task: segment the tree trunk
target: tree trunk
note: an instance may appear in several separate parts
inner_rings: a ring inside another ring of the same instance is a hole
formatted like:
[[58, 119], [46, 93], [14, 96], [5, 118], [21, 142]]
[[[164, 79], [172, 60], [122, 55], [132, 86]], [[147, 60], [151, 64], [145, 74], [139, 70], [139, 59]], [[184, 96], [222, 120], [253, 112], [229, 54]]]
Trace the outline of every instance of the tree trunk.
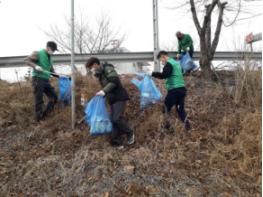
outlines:
[[202, 69], [202, 72], [201, 73], [204, 78], [208, 79], [212, 79], [213, 73], [211, 69], [211, 60], [208, 59], [210, 58], [206, 55], [203, 55], [200, 59], [199, 61], [201, 69]]
[[200, 51], [201, 55], [199, 61], [199, 62], [202, 72], [201, 72], [203, 77], [207, 79], [211, 79], [213, 73], [211, 69], [211, 59], [209, 55], [209, 44], [207, 44], [206, 39], [207, 41], [205, 34], [202, 34], [200, 37]]

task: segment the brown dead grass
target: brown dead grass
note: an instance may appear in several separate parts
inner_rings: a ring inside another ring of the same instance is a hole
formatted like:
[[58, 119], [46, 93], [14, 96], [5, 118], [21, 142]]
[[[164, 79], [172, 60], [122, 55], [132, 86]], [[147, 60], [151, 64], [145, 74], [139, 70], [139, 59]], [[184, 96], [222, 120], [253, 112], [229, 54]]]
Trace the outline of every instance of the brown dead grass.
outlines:
[[[205, 81], [200, 78], [191, 76], [186, 78], [188, 91], [186, 102], [186, 108], [193, 127], [192, 135], [187, 135], [184, 130], [174, 111], [174, 122], [173, 129], [167, 131], [162, 128], [164, 117], [162, 113], [162, 103], [157, 104], [141, 112], [139, 106], [139, 96], [138, 91], [130, 82], [132, 76], [126, 75], [121, 78], [131, 97], [125, 113], [126, 117], [136, 134], [136, 144], [131, 147], [125, 147], [122, 151], [109, 147], [108, 136], [94, 137], [89, 136], [88, 127], [84, 123], [77, 125], [77, 129], [70, 131], [71, 108], [60, 109], [56, 108], [54, 113], [41, 124], [33, 123], [33, 97], [30, 84], [22, 84], [21, 88], [16, 84], [9, 84], [0, 80], [0, 108], [0, 196], [120, 196], [261, 196], [261, 110], [260, 95], [253, 92], [254, 102], [245, 96], [250, 94], [242, 94], [242, 99], [236, 100], [235, 92], [229, 93], [222, 85]], [[84, 93], [89, 100], [99, 88], [98, 84], [94, 80], [78, 77], [76, 83], [77, 91], [76, 96], [78, 121], [84, 114], [83, 109], [80, 103], [80, 92]], [[165, 94], [162, 81], [155, 81], [161, 90]], [[246, 83], [247, 87], [252, 83]], [[253, 83], [257, 82], [253, 79]]]

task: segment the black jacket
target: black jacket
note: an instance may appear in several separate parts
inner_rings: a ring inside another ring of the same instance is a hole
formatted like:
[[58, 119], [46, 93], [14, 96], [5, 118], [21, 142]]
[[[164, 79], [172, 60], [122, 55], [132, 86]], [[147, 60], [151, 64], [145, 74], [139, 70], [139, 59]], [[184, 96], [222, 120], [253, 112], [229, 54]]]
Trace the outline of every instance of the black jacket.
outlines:
[[98, 78], [100, 83], [103, 88], [104, 93], [105, 91], [106, 97], [106, 98], [110, 104], [113, 104], [118, 101], [125, 101], [129, 99], [128, 93], [127, 92], [122, 85], [118, 75], [113, 66], [114, 65], [108, 64], [103, 64], [101, 69], [100, 70], [96, 72], [95, 76]]

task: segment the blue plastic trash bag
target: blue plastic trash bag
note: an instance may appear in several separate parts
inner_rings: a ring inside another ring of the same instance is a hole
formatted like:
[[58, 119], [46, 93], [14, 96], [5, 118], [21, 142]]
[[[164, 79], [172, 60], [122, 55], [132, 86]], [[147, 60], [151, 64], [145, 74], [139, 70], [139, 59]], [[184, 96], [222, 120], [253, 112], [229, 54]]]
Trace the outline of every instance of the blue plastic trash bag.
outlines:
[[59, 101], [63, 101], [65, 103], [70, 103], [71, 99], [71, 80], [67, 77], [59, 77]]
[[142, 80], [136, 79], [138, 78], [134, 78], [130, 81], [140, 90], [140, 106], [142, 109], [147, 107], [151, 105], [156, 103], [161, 100], [162, 95], [158, 88], [156, 86], [154, 82], [150, 76], [146, 74], [143, 74], [139, 73], [138, 76], [142, 78]]
[[96, 96], [92, 98], [88, 103], [85, 110], [86, 116], [86, 121], [90, 127], [90, 134], [94, 136], [99, 135], [110, 133], [112, 130], [112, 124], [108, 115], [105, 103], [105, 98], [101, 96]]
[[183, 73], [184, 73], [191, 70], [195, 70], [197, 67], [190, 56], [188, 52], [184, 54], [183, 53], [180, 60], [180, 64], [183, 71]]

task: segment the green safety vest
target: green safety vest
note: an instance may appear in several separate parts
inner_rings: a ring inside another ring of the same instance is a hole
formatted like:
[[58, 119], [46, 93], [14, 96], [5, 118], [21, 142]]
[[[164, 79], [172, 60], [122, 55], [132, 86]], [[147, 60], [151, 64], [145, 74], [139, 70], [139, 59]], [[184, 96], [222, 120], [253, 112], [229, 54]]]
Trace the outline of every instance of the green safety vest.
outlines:
[[52, 65], [52, 61], [50, 56], [50, 59], [49, 56], [46, 51], [47, 50], [43, 49], [38, 52], [38, 61], [36, 62], [35, 63], [41, 67], [42, 67], [44, 71], [49, 71], [47, 72], [41, 72], [34, 70], [33, 69], [32, 76], [37, 77], [44, 79], [49, 79], [50, 77], [50, 73]]
[[183, 76], [180, 64], [178, 62], [171, 58], [169, 58], [168, 61], [172, 66], [172, 74], [166, 79], [165, 80], [165, 86], [168, 91], [175, 88], [185, 87], [184, 79]]

